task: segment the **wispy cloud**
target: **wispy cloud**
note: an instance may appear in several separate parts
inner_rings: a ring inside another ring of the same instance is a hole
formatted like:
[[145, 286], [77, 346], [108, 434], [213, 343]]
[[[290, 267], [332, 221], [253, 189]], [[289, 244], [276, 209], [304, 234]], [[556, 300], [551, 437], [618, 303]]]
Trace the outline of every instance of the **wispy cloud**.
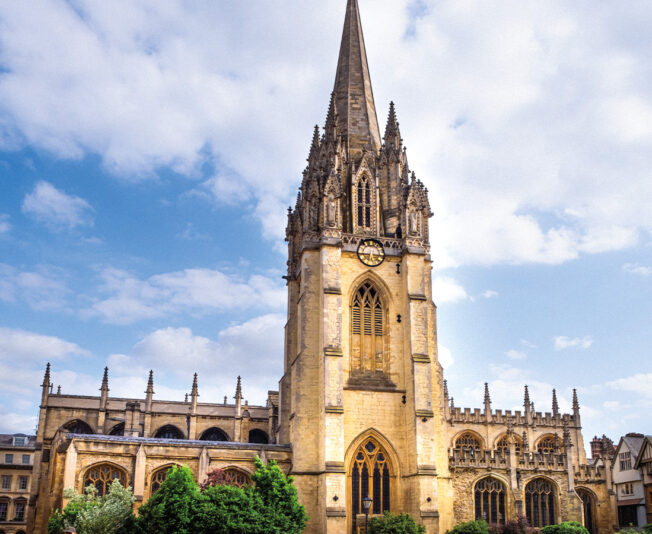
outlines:
[[36, 310], [60, 309], [65, 307], [67, 296], [70, 292], [65, 283], [65, 277], [62, 270], [47, 266], [37, 266], [32, 270], [20, 270], [10, 265], [0, 263], [0, 301], [15, 303], [16, 302], [25, 302], [32, 308]]
[[495, 298], [499, 296], [498, 292], [494, 290], [485, 290], [481, 295], [482, 298], [489, 299]]
[[505, 354], [509, 359], [514, 360], [523, 360], [527, 359], [527, 353], [513, 349], [506, 351]]
[[436, 277], [433, 282], [433, 286], [432, 288], [434, 301], [438, 304], [447, 303], [451, 303], [467, 299], [468, 295], [464, 287], [459, 284], [455, 279], [448, 277]]
[[6, 214], [0, 214], [0, 235], [8, 233], [11, 229], [11, 225], [9, 221], [9, 216]]
[[626, 272], [646, 277], [652, 275], [652, 267], [642, 265], [638, 263], [627, 263], [623, 265], [623, 270]]
[[73, 343], [64, 340], [55, 336], [50, 336], [13, 328], [0, 327], [0, 361], [11, 362], [22, 362], [26, 360], [35, 361], [43, 361], [49, 359], [59, 359], [74, 355], [79, 356], [89, 356], [90, 352]]
[[26, 214], [33, 217], [38, 221], [45, 224], [54, 229], [72, 229], [79, 226], [89, 226], [93, 224], [92, 207], [82, 198], [69, 195], [59, 190], [47, 181], [39, 181], [33, 191], [25, 196], [22, 206], [22, 211]]
[[246, 277], [211, 269], [187, 269], [182, 271], [160, 274], [142, 280], [123, 270], [112, 268], [105, 268], [101, 274], [103, 282], [100, 292], [109, 295], [96, 301], [91, 307], [83, 311], [85, 315], [98, 316], [108, 323], [117, 324], [129, 324], [140, 320], [149, 319], [182, 313], [204, 313], [248, 309], [282, 309], [286, 302], [285, 287], [276, 280], [262, 275], [253, 275]]
[[591, 336], [578, 337], [570, 338], [566, 336], [557, 336], [553, 338], [554, 343], [554, 347], [556, 351], [564, 350], [570, 348], [589, 349], [592, 345], [594, 341]]

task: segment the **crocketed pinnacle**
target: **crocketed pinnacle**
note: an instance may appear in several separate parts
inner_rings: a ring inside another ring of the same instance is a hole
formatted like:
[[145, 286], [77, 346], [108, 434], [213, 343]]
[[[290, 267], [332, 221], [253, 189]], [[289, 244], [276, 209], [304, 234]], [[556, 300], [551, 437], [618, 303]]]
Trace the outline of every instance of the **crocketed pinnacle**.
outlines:
[[574, 413], [579, 413], [580, 406], [578, 401], [577, 390], [573, 389], [572, 407]]
[[399, 127], [397, 120], [395, 109], [394, 101], [390, 101], [390, 107], [388, 117], [384, 138], [387, 142], [387, 139], [397, 134]]
[[194, 373], [193, 382], [191, 392], [191, 396], [193, 397], [197, 397], [198, 395], [198, 377], [197, 373]]
[[529, 386], [525, 385], [524, 390], [524, 406], [527, 412], [528, 409], [529, 410], [531, 405], [528, 387]]
[[314, 132], [309, 154], [308, 161], [313, 161], [319, 156], [320, 142], [320, 137], [319, 126], [315, 124]]
[[150, 370], [148, 379], [147, 388], [145, 392], [147, 394], [152, 394], [154, 393], [153, 386], [153, 370]]
[[107, 391], [109, 390], [108, 383], [108, 367], [105, 367], [101, 386], [100, 391]]
[[559, 414], [559, 407], [557, 399], [556, 391], [554, 388], [552, 391], [552, 412], [553, 416], [555, 416]]
[[491, 400], [490, 396], [489, 387], [487, 382], [485, 382], [484, 387], [484, 401], [485, 405], [489, 405], [491, 404]]
[[359, 153], [366, 147], [370, 145], [376, 153], [380, 148], [381, 140], [374, 101], [358, 4], [358, 0], [348, 0], [334, 88], [335, 97], [337, 108], [337, 122], [340, 134], [344, 136], [347, 143], [350, 154]]
[[50, 369], [51, 367], [49, 361], [46, 366], [46, 368], [43, 381], [42, 386], [47, 387], [49, 387], [50, 383]]
[[242, 397], [241, 378], [239, 375], [237, 378], [236, 392], [234, 398], [237, 399], [241, 399]]

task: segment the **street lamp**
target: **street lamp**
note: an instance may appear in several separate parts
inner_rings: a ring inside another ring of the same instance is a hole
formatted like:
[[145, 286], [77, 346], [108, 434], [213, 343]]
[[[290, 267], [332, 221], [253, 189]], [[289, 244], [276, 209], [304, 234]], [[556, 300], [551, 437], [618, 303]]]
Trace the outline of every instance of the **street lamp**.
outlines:
[[362, 503], [365, 514], [365, 534], [369, 533], [368, 532], [368, 516], [370, 508], [372, 503], [372, 499], [367, 496], [366, 497], [362, 499]]

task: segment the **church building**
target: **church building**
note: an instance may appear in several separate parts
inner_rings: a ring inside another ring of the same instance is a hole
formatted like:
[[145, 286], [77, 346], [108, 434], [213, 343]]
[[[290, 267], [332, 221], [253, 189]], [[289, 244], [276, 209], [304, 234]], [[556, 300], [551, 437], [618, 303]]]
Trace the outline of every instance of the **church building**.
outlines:
[[199, 386], [196, 374], [185, 402], [157, 400], [153, 372], [148, 379], [144, 398], [112, 398], [106, 368], [98, 397], [54, 393], [49, 364], [43, 381], [30, 505], [29, 530], [44, 534], [50, 510], [65, 505], [63, 490], [93, 484], [103, 493], [115, 477], [133, 488], [139, 506], [159, 488], [170, 465], [188, 465], [201, 483], [209, 469], [221, 466], [234, 483], [248, 484], [255, 456], [276, 460], [284, 471], [292, 475], [309, 518], [306, 533], [355, 534], [364, 523], [363, 498], [372, 498], [370, 514], [408, 513], [431, 534], [444, 533], [458, 522], [479, 519], [502, 524], [523, 514], [537, 527], [569, 520], [581, 522], [594, 534], [610, 532], [614, 523], [612, 496], [607, 495], [608, 460], [587, 461], [582, 434], [579, 402], [574, 392], [572, 413], [561, 414], [553, 390], [549, 412], [536, 412], [525, 385], [522, 411], [493, 409], [487, 385], [480, 409], [455, 407], [438, 360], [436, 312], [432, 294], [432, 268], [428, 225], [431, 214], [427, 190], [409, 166], [394, 103], [390, 103], [383, 135], [378, 123], [357, 0], [348, 0], [334, 87], [323, 131], [316, 126], [295, 206], [289, 209], [287, 228], [288, 256], [287, 271], [288, 313], [285, 331], [284, 372], [277, 391], [270, 391], [266, 406], [251, 406], [243, 398], [243, 384], [238, 377], [234, 398], [218, 404], [199, 402]]

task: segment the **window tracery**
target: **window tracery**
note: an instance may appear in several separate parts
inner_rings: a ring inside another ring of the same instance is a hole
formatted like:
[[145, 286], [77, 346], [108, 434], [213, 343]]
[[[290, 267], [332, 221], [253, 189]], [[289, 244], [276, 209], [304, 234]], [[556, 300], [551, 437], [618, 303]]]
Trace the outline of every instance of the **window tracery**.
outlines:
[[505, 524], [505, 497], [506, 493], [505, 486], [502, 482], [492, 477], [489, 477], [479, 480], [475, 487], [475, 516], [476, 520], [483, 520], [490, 524]]
[[544, 454], [549, 454], [557, 452], [559, 448], [559, 438], [555, 435], [544, 436], [538, 443], [537, 448], [537, 452]]
[[233, 486], [242, 487], [250, 486], [252, 482], [250, 476], [245, 472], [235, 468], [225, 468], [224, 471], [224, 484]]
[[[505, 434], [497, 441], [496, 446], [496, 451], [504, 455], [505, 454], [509, 453], [510, 448], [509, 447], [509, 442], [507, 438], [507, 434]], [[518, 436], [514, 434], [513, 439], [515, 443], [515, 452], [518, 454], [522, 451], [522, 439]]]
[[374, 438], [367, 438], [358, 448], [355, 452], [350, 474], [351, 486], [351, 502], [353, 516], [364, 512], [361, 500], [368, 496], [373, 500], [371, 514], [381, 514], [386, 511], [390, 511], [391, 505], [391, 490], [390, 485], [391, 469], [386, 451]]
[[228, 435], [221, 429], [217, 427], [211, 427], [202, 433], [199, 439], [205, 441], [223, 441], [227, 442], [230, 441]]
[[96, 487], [99, 497], [107, 494], [114, 480], [119, 480], [122, 485], [126, 487], [126, 475], [124, 471], [114, 465], [108, 464], [99, 464], [88, 469], [85, 475], [83, 484], [84, 488], [90, 485]]
[[156, 438], [169, 439], [184, 439], [184, 435], [176, 426], [172, 425], [165, 425], [158, 429], [154, 437]]
[[385, 310], [379, 292], [370, 282], [365, 282], [355, 293], [351, 307], [351, 372], [371, 373], [386, 372], [385, 357], [385, 343], [384, 326]]
[[470, 432], [465, 432], [456, 439], [455, 444], [455, 449], [463, 454], [467, 454], [473, 456], [480, 452], [481, 447], [481, 443], [478, 437], [474, 434]]
[[551, 482], [542, 478], [538, 478], [529, 482], [525, 488], [526, 516], [530, 524], [534, 527], [542, 527], [555, 524], [555, 510], [556, 492], [555, 488]]
[[151, 493], [152, 495], [158, 491], [165, 480], [166, 480], [168, 471], [170, 469], [170, 465], [160, 469], [154, 472], [151, 478]]

